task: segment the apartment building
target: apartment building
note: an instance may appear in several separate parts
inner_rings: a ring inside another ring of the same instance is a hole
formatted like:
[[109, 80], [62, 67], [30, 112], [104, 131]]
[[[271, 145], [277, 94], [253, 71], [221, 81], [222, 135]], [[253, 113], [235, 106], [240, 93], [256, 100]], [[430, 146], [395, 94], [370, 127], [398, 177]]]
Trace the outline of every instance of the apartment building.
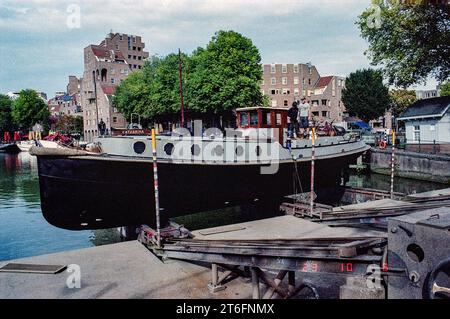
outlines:
[[69, 81], [66, 87], [66, 93], [69, 95], [80, 94], [81, 92], [81, 88], [82, 78], [77, 78], [76, 76], [70, 75], [69, 77]]
[[310, 63], [301, 64], [263, 64], [263, 80], [261, 86], [262, 93], [269, 97], [271, 107], [290, 107], [293, 102], [305, 97], [310, 104], [313, 115], [319, 121], [326, 121], [342, 122], [345, 110], [345, 108], [341, 100], [342, 90], [345, 84], [345, 78], [337, 76], [327, 76], [321, 77], [316, 67]]
[[141, 69], [149, 54], [144, 51], [145, 45], [142, 41], [141, 37], [131, 35], [116, 33], [111, 33], [98, 45], [90, 45], [84, 49], [84, 71], [83, 78], [81, 82], [81, 102], [84, 114], [84, 133], [86, 141], [90, 141], [99, 134], [98, 129], [98, 124], [102, 120], [106, 123], [107, 132], [117, 128], [126, 128], [127, 122], [122, 114], [111, 105], [112, 97], [118, 84], [129, 75], [130, 72]]
[[73, 116], [83, 116], [81, 105], [79, 101], [76, 94], [71, 95], [67, 94], [61, 95], [56, 96], [48, 101], [48, 106], [51, 116], [55, 117], [64, 115]]
[[76, 116], [83, 116], [82, 108], [81, 103], [81, 85], [82, 79], [72, 75], [68, 77], [70, 78], [66, 87], [66, 91], [59, 91], [55, 92], [55, 96], [48, 100], [47, 104], [51, 115], [55, 117], [63, 115]]

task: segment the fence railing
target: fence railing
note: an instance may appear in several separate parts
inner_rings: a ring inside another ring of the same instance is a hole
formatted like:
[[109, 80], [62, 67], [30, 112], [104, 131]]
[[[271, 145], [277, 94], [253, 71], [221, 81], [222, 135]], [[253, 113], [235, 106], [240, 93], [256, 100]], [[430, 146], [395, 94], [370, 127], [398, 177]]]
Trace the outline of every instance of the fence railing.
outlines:
[[[396, 136], [396, 148], [401, 149], [422, 153], [441, 154], [450, 154], [450, 142], [446, 141], [436, 140], [437, 139], [431, 140], [419, 139], [415, 140], [407, 139], [404, 134], [400, 134]], [[387, 146], [392, 146], [392, 135], [384, 135], [386, 136], [376, 138], [375, 147], [380, 148], [380, 144], [381, 140], [385, 141]]]

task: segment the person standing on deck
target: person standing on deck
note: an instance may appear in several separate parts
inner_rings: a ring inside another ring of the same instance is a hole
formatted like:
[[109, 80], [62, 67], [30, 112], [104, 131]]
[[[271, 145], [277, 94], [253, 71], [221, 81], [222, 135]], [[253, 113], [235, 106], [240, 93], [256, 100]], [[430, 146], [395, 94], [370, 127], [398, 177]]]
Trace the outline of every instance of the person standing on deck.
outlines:
[[288, 125], [288, 137], [293, 138], [294, 138], [294, 131], [295, 133], [297, 132], [298, 124], [297, 119], [298, 115], [298, 111], [297, 102], [294, 101], [292, 104], [291, 108], [289, 108], [288, 113], [287, 112], [289, 122]]
[[309, 133], [309, 120], [311, 116], [310, 105], [306, 102], [306, 98], [304, 97], [303, 97], [299, 106], [298, 121], [301, 130], [300, 135], [300, 136], [305, 137], [305, 129], [306, 131], [306, 137]]

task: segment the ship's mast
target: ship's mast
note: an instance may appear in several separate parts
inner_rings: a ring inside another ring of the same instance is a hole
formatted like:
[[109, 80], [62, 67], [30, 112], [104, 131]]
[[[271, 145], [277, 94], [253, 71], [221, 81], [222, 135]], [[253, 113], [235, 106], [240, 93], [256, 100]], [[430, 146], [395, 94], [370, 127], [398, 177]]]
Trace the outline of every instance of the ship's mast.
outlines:
[[179, 48], [179, 74], [180, 90], [180, 94], [181, 112], [181, 126], [184, 127], [184, 104], [183, 91], [183, 87], [182, 68], [181, 51]]

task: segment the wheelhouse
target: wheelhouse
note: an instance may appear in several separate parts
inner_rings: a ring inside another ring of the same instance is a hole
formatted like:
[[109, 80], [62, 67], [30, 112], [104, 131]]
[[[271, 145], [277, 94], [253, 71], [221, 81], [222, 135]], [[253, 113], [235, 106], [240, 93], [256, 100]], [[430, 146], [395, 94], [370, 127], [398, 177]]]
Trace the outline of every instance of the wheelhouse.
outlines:
[[288, 124], [287, 121], [287, 108], [261, 107], [248, 107], [246, 108], [242, 108], [236, 109], [237, 121], [237, 127], [241, 129], [248, 129], [250, 128], [259, 129], [263, 128], [268, 129], [273, 129], [275, 134], [277, 133], [280, 144], [284, 145], [283, 144], [284, 129], [287, 129]]

